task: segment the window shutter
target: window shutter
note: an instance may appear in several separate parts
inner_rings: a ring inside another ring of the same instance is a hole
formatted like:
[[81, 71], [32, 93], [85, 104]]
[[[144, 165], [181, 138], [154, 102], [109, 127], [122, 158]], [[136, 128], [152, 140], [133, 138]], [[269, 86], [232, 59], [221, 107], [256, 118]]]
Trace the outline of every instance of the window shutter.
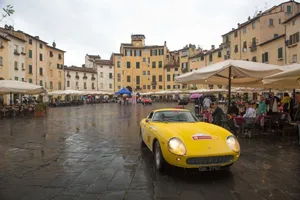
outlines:
[[266, 52], [265, 55], [265, 61], [268, 62], [268, 52]]
[[130, 50], [130, 56], [132, 56], [132, 50]]
[[150, 49], [150, 56], [152, 56], [152, 49]]
[[157, 49], [155, 49], [155, 55], [157, 55]]
[[134, 50], [134, 56], [136, 56], [136, 50]]
[[296, 35], [296, 41], [298, 44], [299, 40], [299, 32], [297, 32]]
[[293, 43], [293, 38], [291, 34], [290, 36], [289, 45], [292, 45]]
[[142, 50], [138, 50], [140, 51], [140, 56], [142, 56]]
[[263, 52], [262, 57], [262, 63], [266, 62], [265, 61], [265, 54]]

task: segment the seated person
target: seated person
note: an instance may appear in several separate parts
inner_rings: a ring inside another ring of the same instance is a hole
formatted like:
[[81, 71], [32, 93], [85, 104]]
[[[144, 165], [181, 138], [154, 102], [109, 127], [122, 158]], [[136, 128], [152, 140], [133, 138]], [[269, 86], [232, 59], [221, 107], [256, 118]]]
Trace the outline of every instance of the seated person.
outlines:
[[249, 104], [248, 102], [245, 103], [246, 111], [246, 112], [243, 117], [246, 118], [256, 118], [256, 111], [253, 107], [255, 106]]
[[239, 109], [234, 101], [233, 103], [232, 101], [232, 104], [229, 108], [227, 114], [234, 116], [238, 116], [239, 114]]

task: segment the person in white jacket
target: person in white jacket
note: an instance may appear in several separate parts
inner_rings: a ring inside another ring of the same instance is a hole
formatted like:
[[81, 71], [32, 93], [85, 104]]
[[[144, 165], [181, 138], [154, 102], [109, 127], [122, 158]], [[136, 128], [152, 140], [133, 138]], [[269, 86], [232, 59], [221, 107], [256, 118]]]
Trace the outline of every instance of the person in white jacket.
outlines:
[[256, 118], [256, 110], [247, 102], [245, 103], [246, 111], [246, 112], [243, 117], [246, 118]]

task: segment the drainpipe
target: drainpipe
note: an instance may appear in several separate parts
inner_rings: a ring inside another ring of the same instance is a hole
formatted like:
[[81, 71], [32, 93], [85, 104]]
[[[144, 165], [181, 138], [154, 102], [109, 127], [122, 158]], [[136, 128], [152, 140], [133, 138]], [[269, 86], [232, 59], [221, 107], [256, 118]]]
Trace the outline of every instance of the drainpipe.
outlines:
[[287, 34], [286, 30], [286, 26], [284, 23], [285, 30], [285, 39], [284, 43], [285, 47], [285, 57], [284, 61], [285, 59], [285, 64], [287, 64], [287, 47], [286, 43], [287, 39], [287, 35], [286, 34]]
[[239, 32], [240, 38], [240, 61], [242, 58], [242, 39], [241, 35], [242, 37], [241, 33], [241, 29], [239, 30], [240, 34]]
[[38, 66], [37, 53], [37, 40], [36, 43], [36, 85], [38, 85], [38, 79], [37, 81], [38, 74], [37, 76], [38, 72]]

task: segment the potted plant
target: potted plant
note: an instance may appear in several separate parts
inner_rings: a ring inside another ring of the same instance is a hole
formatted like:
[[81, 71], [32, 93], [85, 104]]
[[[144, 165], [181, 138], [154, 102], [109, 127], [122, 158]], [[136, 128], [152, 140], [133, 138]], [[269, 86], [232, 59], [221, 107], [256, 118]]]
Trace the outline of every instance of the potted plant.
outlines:
[[36, 105], [35, 108], [34, 113], [34, 117], [41, 117], [45, 116], [45, 112], [44, 107], [42, 103], [40, 103]]
[[48, 103], [41, 103], [45, 113], [46, 115], [48, 113], [49, 107]]

